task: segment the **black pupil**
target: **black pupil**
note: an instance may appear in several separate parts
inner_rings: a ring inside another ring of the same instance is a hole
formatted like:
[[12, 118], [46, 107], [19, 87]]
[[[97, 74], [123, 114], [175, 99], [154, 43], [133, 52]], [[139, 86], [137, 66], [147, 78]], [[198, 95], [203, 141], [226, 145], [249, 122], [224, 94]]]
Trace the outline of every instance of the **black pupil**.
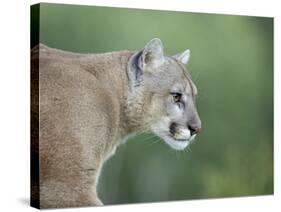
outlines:
[[181, 94], [179, 93], [172, 93], [172, 94], [174, 98], [175, 103], [176, 102], [180, 102], [181, 96]]

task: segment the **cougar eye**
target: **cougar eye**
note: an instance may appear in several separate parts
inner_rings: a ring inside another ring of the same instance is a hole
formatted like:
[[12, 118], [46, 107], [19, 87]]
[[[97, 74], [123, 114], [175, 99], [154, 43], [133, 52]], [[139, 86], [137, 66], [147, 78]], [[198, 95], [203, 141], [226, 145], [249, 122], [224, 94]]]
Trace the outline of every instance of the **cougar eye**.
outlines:
[[177, 103], [181, 102], [181, 100], [182, 94], [177, 92], [174, 92], [170, 94], [174, 97], [173, 98], [174, 102]]

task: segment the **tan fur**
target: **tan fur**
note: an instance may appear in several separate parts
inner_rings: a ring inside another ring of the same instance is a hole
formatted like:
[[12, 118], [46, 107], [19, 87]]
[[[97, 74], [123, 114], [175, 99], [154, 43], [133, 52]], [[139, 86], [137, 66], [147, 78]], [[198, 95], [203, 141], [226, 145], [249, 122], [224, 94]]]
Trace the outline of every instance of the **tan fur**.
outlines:
[[134, 131], [145, 127], [147, 120], [151, 119], [149, 111], [149, 103], [152, 96], [141, 93], [141, 87], [137, 97], [130, 94], [129, 81], [127, 74], [128, 61], [135, 52], [124, 51], [101, 54], [77, 54], [51, 48], [41, 44], [32, 50], [32, 61], [36, 61], [39, 52], [39, 111], [40, 119], [39, 126], [40, 178], [40, 207], [44, 208], [101, 205], [102, 203], [98, 197], [96, 188], [100, 171], [105, 160], [112, 155], [124, 136]]

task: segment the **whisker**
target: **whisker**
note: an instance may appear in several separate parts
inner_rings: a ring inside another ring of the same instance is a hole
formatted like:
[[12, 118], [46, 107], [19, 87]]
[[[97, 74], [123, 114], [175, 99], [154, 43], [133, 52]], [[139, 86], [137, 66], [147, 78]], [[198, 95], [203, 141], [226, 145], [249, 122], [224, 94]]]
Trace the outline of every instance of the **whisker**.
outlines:
[[161, 141], [161, 139], [155, 136], [153, 137], [152, 137], [146, 141]]
[[161, 139], [156, 137], [157, 138], [152, 138], [145, 141], [153, 141], [144, 146], [144, 149], [146, 149], [157, 143], [158, 143], [162, 140]]
[[152, 138], [157, 137], [155, 135], [151, 134], [145, 134], [141, 135], [141, 137], [142, 141], [148, 139], [148, 138]]
[[146, 135], [142, 135], [140, 138], [142, 142], [144, 142], [148, 140], [153, 139], [157, 136], [152, 134], [148, 134]]
[[148, 144], [147, 147], [149, 147], [155, 144], [160, 142], [161, 140], [160, 139], [156, 139], [156, 140]]
[[185, 149], [186, 154], [187, 153], [191, 151], [190, 145], [188, 145]]
[[137, 137], [142, 140], [147, 139], [145, 138], [153, 137], [153, 135], [145, 133], [141, 134], [140, 134], [135, 137]]
[[146, 130], [140, 130], [136, 132], [137, 137], [138, 135], [147, 134], [149, 132]]

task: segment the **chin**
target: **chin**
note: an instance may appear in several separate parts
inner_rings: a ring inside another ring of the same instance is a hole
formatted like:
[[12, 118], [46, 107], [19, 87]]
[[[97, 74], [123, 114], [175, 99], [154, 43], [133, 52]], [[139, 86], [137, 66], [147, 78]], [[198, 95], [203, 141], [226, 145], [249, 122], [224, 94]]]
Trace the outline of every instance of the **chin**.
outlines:
[[165, 135], [160, 137], [164, 140], [164, 142], [167, 144], [172, 148], [179, 151], [184, 150], [188, 145], [189, 147], [189, 145], [191, 141], [189, 140], [177, 140], [173, 138], [170, 136]]
[[159, 137], [167, 144], [173, 149], [178, 151], [182, 151], [183, 150], [190, 145], [195, 137], [195, 135], [192, 136], [188, 139], [184, 140], [179, 140], [172, 137], [171, 136], [164, 133], [154, 132], [158, 137]]

